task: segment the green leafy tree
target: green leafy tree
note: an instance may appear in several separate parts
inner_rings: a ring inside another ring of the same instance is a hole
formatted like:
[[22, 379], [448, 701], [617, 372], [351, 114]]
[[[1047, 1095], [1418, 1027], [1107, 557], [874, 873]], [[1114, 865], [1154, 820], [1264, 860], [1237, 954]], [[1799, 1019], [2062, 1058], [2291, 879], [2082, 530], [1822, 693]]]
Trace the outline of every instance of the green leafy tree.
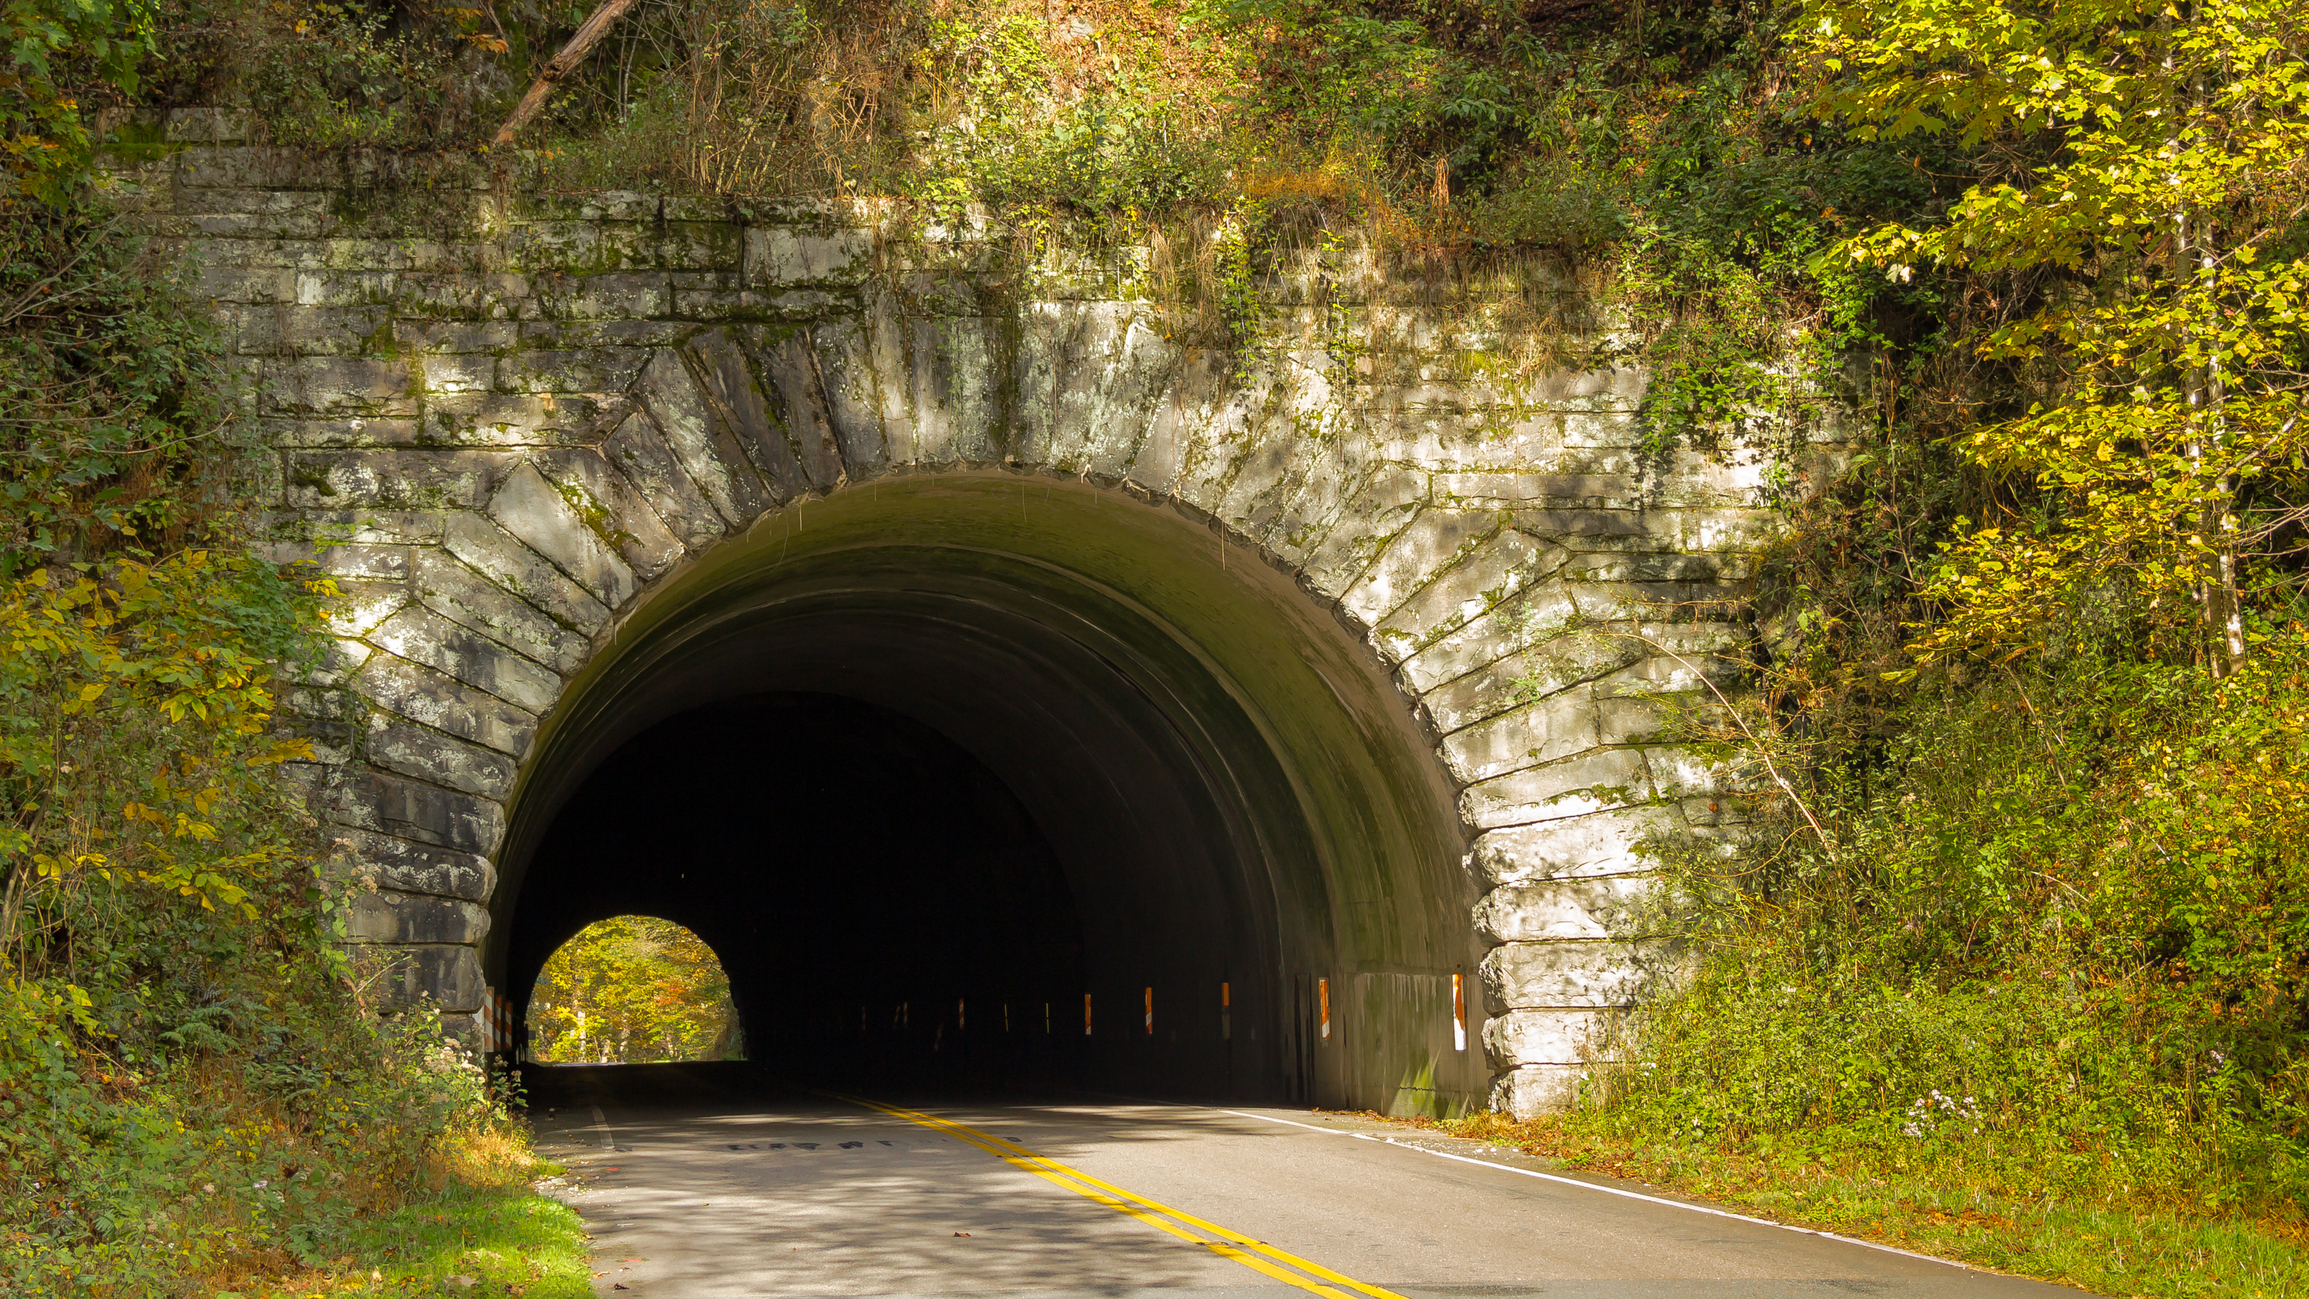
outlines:
[[142, 0], [5, 0], [0, 3], [0, 40], [7, 50], [0, 64], [0, 169], [13, 177], [19, 190], [49, 202], [64, 198], [83, 180], [95, 139], [88, 95], [108, 92], [124, 101], [138, 89], [141, 64], [156, 52], [154, 6]]
[[1963, 439], [1964, 452], [1987, 469], [2031, 477], [2044, 493], [2041, 511], [1971, 526], [1949, 549], [1926, 593], [1950, 612], [1916, 642], [1925, 659], [1983, 648], [2012, 654], [2042, 646], [2088, 607], [2130, 617], [2194, 601], [2197, 641], [2218, 673], [2233, 671], [2247, 654], [2247, 566], [2271, 539], [2296, 523], [2301, 461], [2309, 271], [2299, 224], [2309, 192], [2309, 19], [2281, 0], [2023, 2], [2019, 0], [1813, 0], [1805, 40], [1827, 76], [1825, 106], [1868, 138], [1953, 137], [1983, 165], [1979, 176], [1940, 221], [1884, 224], [1843, 244], [1847, 256], [1906, 281], [1928, 266], [1965, 277], [1991, 305], [1991, 322], [1969, 340], [1983, 365], [2004, 369], [2010, 410], [1992, 409]]
[[529, 1009], [533, 1058], [553, 1063], [628, 1063], [743, 1058], [727, 977], [712, 949], [688, 929], [670, 921], [646, 916], [619, 916], [587, 926], [554, 953], [541, 970]]

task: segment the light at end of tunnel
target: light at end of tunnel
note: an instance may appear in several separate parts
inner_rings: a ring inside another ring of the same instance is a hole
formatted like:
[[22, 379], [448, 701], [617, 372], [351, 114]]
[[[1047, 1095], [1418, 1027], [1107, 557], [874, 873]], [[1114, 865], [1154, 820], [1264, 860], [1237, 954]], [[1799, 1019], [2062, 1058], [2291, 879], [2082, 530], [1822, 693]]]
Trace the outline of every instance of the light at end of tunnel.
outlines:
[[1455, 972], [1452, 976], [1455, 1051], [1463, 1052], [1467, 1050], [1467, 1022], [1464, 979], [1464, 974]]
[[1331, 1036], [1331, 1018], [1329, 988], [1329, 979], [1318, 979], [1318, 990], [1320, 1021], [1320, 1036], [1326, 1040]]

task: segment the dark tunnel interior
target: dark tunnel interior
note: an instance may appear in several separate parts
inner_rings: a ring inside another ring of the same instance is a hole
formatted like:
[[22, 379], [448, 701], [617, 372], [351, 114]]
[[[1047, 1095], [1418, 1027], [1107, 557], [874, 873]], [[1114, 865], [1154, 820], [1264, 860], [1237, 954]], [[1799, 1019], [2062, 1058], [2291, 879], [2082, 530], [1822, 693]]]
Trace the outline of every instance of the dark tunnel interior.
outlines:
[[[672, 717], [628, 741], [588, 778], [538, 849], [557, 866], [557, 887], [527, 892], [515, 916], [510, 966], [516, 986], [582, 926], [614, 914], [647, 913], [688, 926], [721, 957], [739, 1012], [767, 1065], [799, 1077], [856, 1083], [898, 1078], [991, 1085], [1062, 1084], [1079, 1061], [1082, 933], [1062, 867], [1030, 814], [993, 771], [936, 731], [886, 708], [825, 695], [767, 694], [734, 698]], [[668, 809], [664, 816], [635, 817], [635, 807]]]
[[545, 958], [586, 923], [618, 914], [652, 914], [690, 927], [722, 957], [754, 1067], [785, 1080], [873, 1086], [1059, 1087], [1452, 1112], [1480, 1099], [1488, 1080], [1476, 1021], [1454, 1024], [1455, 993], [1479, 961], [1454, 791], [1416, 719], [1371, 649], [1275, 565], [1217, 547], [1213, 533], [1176, 512], [1091, 488], [987, 473], [909, 480], [836, 494], [725, 543], [654, 591], [580, 676], [541, 733], [511, 806], [484, 968], [520, 1009]]

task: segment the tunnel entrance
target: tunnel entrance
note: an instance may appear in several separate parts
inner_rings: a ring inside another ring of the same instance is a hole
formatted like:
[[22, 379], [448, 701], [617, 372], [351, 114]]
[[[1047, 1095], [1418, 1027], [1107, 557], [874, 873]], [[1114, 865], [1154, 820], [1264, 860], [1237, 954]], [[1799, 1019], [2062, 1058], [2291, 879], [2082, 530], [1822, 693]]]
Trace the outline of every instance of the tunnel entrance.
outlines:
[[512, 801], [484, 969], [498, 988], [527, 989], [550, 951], [592, 919], [640, 911], [690, 926], [722, 955], [752, 1060], [788, 1078], [847, 1083], [1051, 1084], [1192, 1097], [1236, 1097], [1435, 1113], [1480, 1106], [1489, 1081], [1470, 984], [1479, 957], [1453, 787], [1377, 655], [1280, 565], [1165, 507], [1085, 484], [986, 472], [875, 482], [782, 511], [660, 583], [595, 656], [541, 732]]

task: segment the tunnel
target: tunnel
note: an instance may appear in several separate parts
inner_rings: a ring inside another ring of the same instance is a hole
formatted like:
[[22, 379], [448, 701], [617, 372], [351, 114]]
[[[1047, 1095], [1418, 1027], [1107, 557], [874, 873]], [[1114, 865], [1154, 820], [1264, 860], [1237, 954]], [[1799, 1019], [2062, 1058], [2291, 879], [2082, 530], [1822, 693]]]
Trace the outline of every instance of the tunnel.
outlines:
[[1370, 646], [1282, 565], [1171, 506], [1079, 481], [983, 471], [872, 481], [774, 513], [665, 578], [605, 640], [540, 732], [511, 801], [484, 969], [519, 1004], [552, 950], [588, 923], [620, 913], [654, 914], [690, 927], [721, 956], [754, 1065], [785, 1079], [851, 1087], [1087, 1088], [1120, 1093], [1450, 1113], [1481, 1106], [1486, 1086], [1464, 835], [1434, 743]]

